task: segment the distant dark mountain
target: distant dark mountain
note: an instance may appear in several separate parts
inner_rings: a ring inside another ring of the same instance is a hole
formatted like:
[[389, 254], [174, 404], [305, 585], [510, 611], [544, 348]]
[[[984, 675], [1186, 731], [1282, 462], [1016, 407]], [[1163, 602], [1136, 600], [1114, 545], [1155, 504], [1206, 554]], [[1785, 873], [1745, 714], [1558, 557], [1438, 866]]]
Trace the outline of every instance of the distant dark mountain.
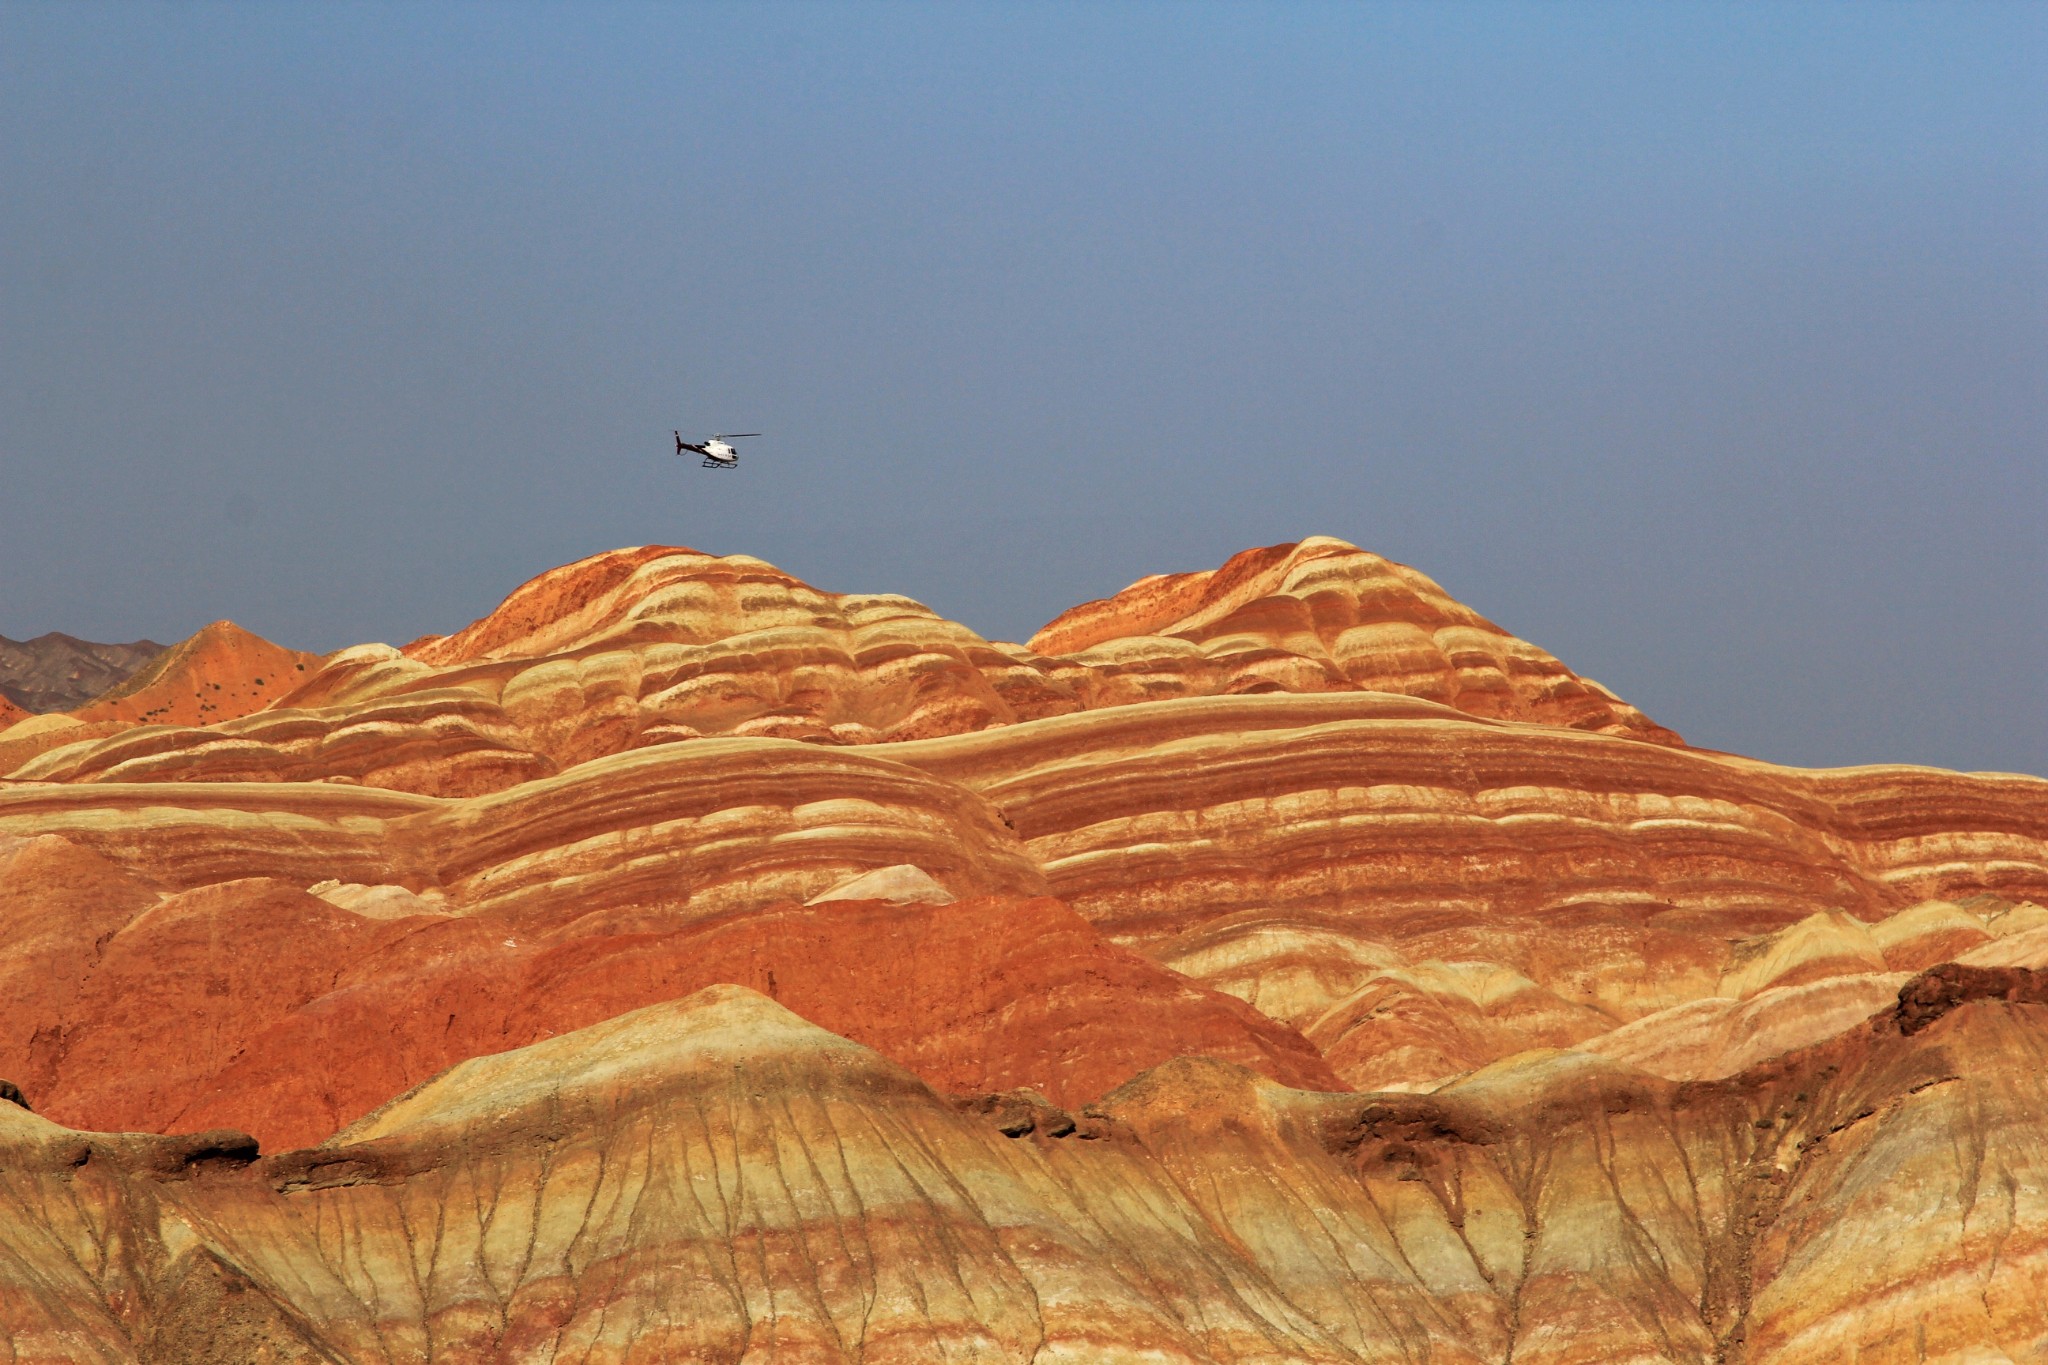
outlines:
[[21, 643], [0, 635], [0, 695], [29, 711], [38, 713], [71, 710], [126, 681], [166, 648], [148, 639], [124, 644], [95, 643], [52, 632]]

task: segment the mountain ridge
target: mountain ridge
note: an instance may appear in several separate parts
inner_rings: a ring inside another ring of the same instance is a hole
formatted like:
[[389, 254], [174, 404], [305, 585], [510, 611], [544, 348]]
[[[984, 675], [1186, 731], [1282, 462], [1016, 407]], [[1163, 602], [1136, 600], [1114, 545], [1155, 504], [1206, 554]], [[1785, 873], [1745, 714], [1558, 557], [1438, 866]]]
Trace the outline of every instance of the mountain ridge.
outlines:
[[576, 1358], [1237, 1362], [1777, 1365], [2048, 1357], [2048, 780], [1894, 765], [1811, 771], [1696, 748], [1405, 567], [1320, 536], [1139, 583], [1059, 616], [1025, 645], [988, 640], [900, 595], [825, 593], [755, 558], [655, 546], [608, 552], [535, 576], [454, 634], [301, 657], [216, 622], [92, 711], [33, 717], [0, 734], [0, 1071], [40, 1113], [0, 1106], [0, 1338], [21, 1358], [107, 1361]]
[[53, 630], [33, 639], [18, 641], [0, 635], [0, 727], [7, 723], [5, 708], [10, 704], [29, 715], [61, 711], [82, 705], [123, 682], [166, 649], [150, 639], [118, 644], [87, 641]]
[[[1232, 695], [1384, 692], [1438, 702], [1468, 714], [1542, 723], [1681, 746], [1679, 737], [1542, 651], [1499, 630], [1418, 574], [1328, 537], [1237, 555], [1222, 576], [1179, 575], [1200, 621], [1133, 620], [1177, 633], [1126, 636], [1063, 655], [989, 640], [901, 595], [825, 593], [760, 560], [657, 545], [605, 552], [534, 576], [491, 611], [450, 636], [426, 636], [403, 648], [364, 644], [326, 656], [281, 655], [262, 664], [271, 674], [290, 668], [291, 687], [256, 697], [257, 663], [229, 667], [233, 706], [209, 692], [107, 701], [76, 713], [78, 719], [180, 724], [186, 733], [90, 735], [11, 759], [6, 777], [67, 781], [344, 779], [450, 796], [501, 788], [621, 751], [718, 735], [785, 738], [854, 747], [972, 732], [1158, 700]], [[407, 741], [383, 747], [384, 764], [337, 732], [373, 717]], [[1080, 610], [1128, 610], [1145, 584]], [[211, 655], [253, 654], [274, 645], [214, 642]], [[173, 653], [186, 659], [211, 637], [202, 632]]]

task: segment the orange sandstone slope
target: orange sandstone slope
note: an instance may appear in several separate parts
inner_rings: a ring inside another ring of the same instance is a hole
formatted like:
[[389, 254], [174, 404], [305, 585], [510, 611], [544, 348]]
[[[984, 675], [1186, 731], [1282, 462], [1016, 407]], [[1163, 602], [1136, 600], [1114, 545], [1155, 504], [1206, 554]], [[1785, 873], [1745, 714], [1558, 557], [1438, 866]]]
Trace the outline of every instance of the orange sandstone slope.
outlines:
[[1085, 666], [1083, 693], [1090, 706], [1176, 696], [1250, 692], [1381, 691], [1439, 701], [1469, 714], [1566, 726], [1675, 745], [1679, 737], [1535, 646], [1509, 635], [1414, 570], [1327, 536], [1303, 541], [1242, 552], [1215, 571], [1147, 577], [1108, 599], [1083, 604], [1061, 615], [1033, 636], [1028, 647], [1042, 655], [1073, 659]]
[[83, 723], [114, 721], [202, 726], [243, 716], [268, 706], [297, 686], [320, 656], [280, 647], [228, 621], [216, 621], [160, 654], [123, 683], [69, 713]]
[[[331, 655], [286, 696], [236, 719], [94, 731], [15, 763], [0, 788], [0, 1069], [46, 1117], [1, 1114], [0, 1239], [0, 1335], [24, 1358], [301, 1358], [900, 1359], [1642, 1361], [2019, 1360], [2048, 1356], [2048, 1206], [2039, 1202], [2048, 936], [2048, 781], [1891, 766], [1813, 773], [1695, 749], [1410, 572], [1335, 541], [1241, 554], [1217, 572], [1150, 580], [1056, 620], [1027, 647], [992, 643], [899, 597], [826, 595], [756, 560], [653, 547], [603, 555], [542, 575], [458, 634]], [[289, 1151], [254, 1162], [245, 1137], [81, 1136], [78, 1128], [243, 1129]], [[478, 1228], [424, 1252], [419, 1228]]]
[[[228, 881], [161, 898], [108, 862], [55, 836], [27, 842], [0, 871], [0, 910], [17, 946], [0, 976], [23, 1004], [0, 1037], [0, 1072], [14, 1078], [46, 1116], [82, 1128], [181, 1132], [232, 1126], [277, 1149], [311, 1144], [464, 1059], [518, 1047], [723, 981], [750, 985], [824, 1026], [875, 1047], [946, 1091], [1029, 1091], [1077, 1107], [1160, 1063], [1191, 1052], [1226, 1058], [1289, 1084], [1332, 1091], [1343, 1087], [1301, 1035], [1242, 1004], [1106, 942], [1074, 913], [1050, 898], [982, 897], [942, 905], [861, 900], [780, 906], [707, 924], [590, 926], [568, 905], [557, 915], [450, 914], [444, 897], [319, 886], [311, 893], [270, 877]], [[60, 929], [80, 881], [99, 888], [69, 936]]]
[[[1057, 1099], [1086, 1100], [1157, 1062], [1194, 1050], [1232, 1058], [1294, 1084], [1341, 1085], [1294, 1030], [1119, 947], [1053, 900], [999, 815], [969, 791], [862, 753], [775, 741], [724, 740], [619, 756], [495, 796], [453, 802], [328, 784], [27, 786], [0, 793], [0, 897], [21, 907], [0, 920], [0, 982], [20, 977], [0, 1017], [0, 1074], [22, 1084], [41, 1107], [76, 1124], [174, 1129], [206, 1117], [285, 1143], [311, 1141], [447, 1065], [722, 979], [748, 981], [956, 1089], [1036, 1088]], [[902, 864], [961, 904], [862, 910], [856, 901], [794, 908], [875, 867]], [[78, 919], [62, 898], [83, 867], [152, 889]]]
[[[304, 939], [330, 973], [361, 951], [382, 957], [260, 1006], [281, 971], [236, 980], [153, 950], [128, 954], [121, 983], [75, 1008], [35, 1007], [24, 1036], [120, 1039], [112, 1055], [151, 1056], [151, 1073], [180, 1074], [151, 1018], [187, 1011], [196, 980], [222, 985], [224, 1045], [252, 1060], [193, 1089], [257, 1092], [284, 1072], [324, 1087], [208, 1112], [216, 1120], [303, 1142], [446, 1063], [538, 1035], [505, 1030], [503, 988], [555, 995], [538, 939], [642, 975], [592, 974], [620, 1009], [706, 979], [660, 962], [703, 963], [698, 935], [715, 924], [782, 925], [768, 911], [879, 865], [928, 867], [957, 895], [1019, 896], [1054, 888], [1097, 925], [1195, 984], [1238, 997], [1319, 1048], [1334, 1085], [1425, 1088], [1530, 1047], [1567, 1046], [1614, 1055], [1673, 1079], [1716, 1076], [1853, 1025], [1895, 991], [1902, 973], [1945, 957], [2048, 966], [2048, 938], [2026, 898], [2048, 901], [2048, 783], [1880, 769], [1837, 791], [1782, 773], [1772, 785], [1730, 760], [1596, 736], [1479, 721], [1404, 701], [1421, 716], [1337, 721], [1261, 734], [1245, 724], [1358, 704], [1341, 698], [1252, 697], [1138, 707], [975, 737], [849, 750], [762, 740], [703, 741], [603, 759], [502, 794], [451, 802], [326, 784], [30, 786], [0, 793], [0, 832], [60, 834], [175, 892], [268, 877], [368, 918], [448, 917], [413, 946], [467, 959], [443, 990], [372, 933], [347, 953]], [[1073, 1067], [1113, 1081], [1177, 1050], [1218, 1051], [1164, 1011], [1149, 1011], [1144, 1056], [1105, 1044], [1030, 1042], [1050, 1017], [1016, 1031], [979, 1024], [1010, 1070], [935, 1072], [888, 1040], [940, 1035], [945, 993], [922, 988], [825, 1016], [829, 995], [794, 1002], [819, 1021], [883, 1048], [943, 1085], [1033, 1086], [1070, 1098]], [[48, 1074], [0, 1060], [76, 1122], [175, 1126], [192, 1121], [86, 1050]], [[837, 939], [812, 951], [862, 974], [883, 970], [866, 944]], [[1022, 770], [972, 793], [962, 765], [994, 754]], [[799, 981], [768, 952], [739, 979], [767, 990]], [[150, 1011], [108, 1034], [101, 1011], [151, 998]], [[869, 1008], [902, 1022], [900, 1034], [868, 1034], [852, 1020]], [[1448, 783], [1428, 770], [1463, 748], [1462, 776]], [[233, 946], [243, 935], [200, 920], [204, 943]], [[305, 1008], [343, 1028], [338, 1036], [287, 1018]], [[923, 929], [890, 950], [915, 962], [926, 950]], [[1061, 1054], [1054, 1074], [1026, 1065], [1045, 1046]], [[1148, 1000], [1167, 988], [1135, 979], [1117, 988]], [[1173, 739], [1173, 714], [1197, 726], [1197, 741]], [[1571, 785], [1596, 779], [1610, 790], [1594, 802]], [[413, 1025], [432, 1029], [429, 1048], [408, 1043]]]
[[[1824, 992], [1730, 988], [1744, 946], [1819, 915], [1875, 925], [1924, 902], [1992, 897], [1972, 923], [2020, 924], [2003, 910], [2048, 900], [2048, 785], [2034, 779], [1879, 768], [1813, 774], [1567, 725], [1488, 719], [1440, 702], [1376, 691], [1188, 696], [1040, 716], [938, 737], [847, 746], [727, 737], [658, 744], [660, 713], [724, 724], [795, 679], [814, 720], [891, 708], [917, 732], [1012, 664], [1069, 684], [1084, 664], [1004, 652], [898, 598], [830, 598], [756, 561], [649, 548], [596, 557], [540, 577], [465, 632], [396, 650], [343, 650], [279, 706], [200, 729], [150, 726], [66, 746], [21, 765], [0, 797], [0, 834], [64, 834], [172, 893], [250, 877], [355, 888], [346, 898], [516, 924], [538, 916], [570, 935], [673, 932], [815, 895], [837, 880], [897, 862], [929, 870], [958, 895], [1058, 895], [1102, 933], [1310, 1038], [1346, 1085], [1424, 1087], [1531, 1046], [1592, 1046], [1611, 1032], [1668, 1076], [1717, 1074], [1744, 1057], [1843, 1027], [1910, 969], [1977, 944], [1968, 933], [1906, 963], [1866, 964]], [[1332, 541], [1241, 555], [1226, 573], [1185, 576], [1134, 629], [1293, 612], [1353, 620], [1367, 601], [1421, 601], [1420, 579]], [[625, 744], [625, 751], [565, 765], [528, 746], [540, 732]], [[649, 665], [681, 658], [709, 672], [644, 693]], [[2000, 962], [2030, 966], [2037, 940], [2001, 930]], [[471, 945], [511, 964], [515, 943]], [[511, 1045], [512, 1035], [478, 1034], [475, 1047]]]
[[[789, 738], [828, 744], [869, 744], [966, 733], [1147, 700], [1249, 692], [1391, 692], [1444, 701], [1457, 709], [1677, 743], [1676, 737], [1541, 651], [1498, 630], [1415, 573], [1336, 541], [1320, 538], [1240, 556], [1219, 572], [1148, 582], [1061, 619], [1028, 647], [992, 642], [900, 595], [824, 593], [759, 560], [659, 546], [609, 552], [539, 575], [463, 631], [394, 648], [371, 644], [333, 654], [287, 696], [240, 720], [219, 711], [150, 715], [206, 729], [119, 737], [7, 770], [24, 779], [68, 781], [292, 781], [340, 778], [431, 795], [462, 796], [505, 787], [627, 749], [714, 735]], [[1147, 633], [1107, 641], [1103, 631], [1124, 626]], [[1186, 615], [1167, 620], [1154, 598]], [[1163, 596], [1157, 584], [1189, 582]]]

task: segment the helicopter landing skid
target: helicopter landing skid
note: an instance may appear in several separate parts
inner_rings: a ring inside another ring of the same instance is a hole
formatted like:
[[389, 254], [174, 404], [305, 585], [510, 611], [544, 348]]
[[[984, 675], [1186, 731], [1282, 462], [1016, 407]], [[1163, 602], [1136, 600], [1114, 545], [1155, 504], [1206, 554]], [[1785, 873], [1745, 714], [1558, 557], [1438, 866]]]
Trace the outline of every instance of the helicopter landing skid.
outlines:
[[706, 457], [701, 463], [701, 468], [714, 469], [732, 469], [737, 467], [737, 460], [729, 461], [721, 461]]

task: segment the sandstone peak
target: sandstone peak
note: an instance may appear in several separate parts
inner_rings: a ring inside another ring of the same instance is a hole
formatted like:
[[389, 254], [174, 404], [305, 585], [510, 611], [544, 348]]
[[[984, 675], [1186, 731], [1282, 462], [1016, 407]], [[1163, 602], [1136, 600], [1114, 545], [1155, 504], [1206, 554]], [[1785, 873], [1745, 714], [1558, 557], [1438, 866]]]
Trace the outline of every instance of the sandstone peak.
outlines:
[[666, 560], [698, 560], [710, 557], [684, 547], [642, 546], [607, 551], [543, 572], [513, 590], [496, 609], [451, 636], [427, 636], [404, 647], [407, 654], [430, 664], [449, 664], [505, 655], [535, 656], [563, 651], [622, 612], [638, 594], [630, 591], [635, 575], [646, 566]]
[[1536, 646], [1510, 635], [1415, 570], [1332, 537], [1320, 537], [1244, 551], [1213, 570], [1147, 577], [1111, 597], [1079, 605], [1044, 626], [1027, 644], [1040, 655], [1072, 659], [1126, 675], [1192, 669], [1190, 655], [1225, 673], [1220, 692], [1381, 690], [1439, 701], [1471, 714], [1600, 731], [1667, 744], [1680, 744], [1677, 736]]
[[320, 656], [279, 646], [229, 621], [214, 621], [162, 653], [126, 681], [70, 714], [86, 723], [111, 721], [205, 726], [243, 716], [272, 705], [292, 691], [319, 660]]
[[1216, 569], [1145, 576], [1110, 597], [1076, 605], [1040, 629], [1026, 644], [1044, 655], [1074, 654], [1119, 637], [1184, 633], [1258, 598], [1297, 590], [1303, 584], [1303, 570], [1320, 562], [1337, 561], [1354, 577], [1410, 580], [1416, 596], [1428, 595], [1449, 602], [1442, 590], [1418, 573], [1333, 537], [1311, 536], [1305, 540], [1240, 551]]
[[[1592, 731], [1673, 746], [1681, 741], [1602, 687], [1459, 604], [1423, 575], [1331, 537], [1240, 553], [1215, 571], [1150, 577], [1110, 599], [1074, 609], [1024, 646], [996, 643], [902, 595], [826, 593], [757, 558], [654, 545], [608, 551], [544, 573], [515, 589], [498, 608], [452, 636], [427, 636], [404, 647], [360, 646], [290, 669], [301, 681], [280, 699], [250, 681], [268, 674], [236, 665], [190, 689], [194, 641], [174, 651], [184, 662], [78, 713], [98, 726], [177, 723], [189, 733], [126, 736], [108, 729], [0, 746], [0, 774], [41, 781], [341, 781], [454, 797], [502, 788], [625, 751], [728, 735], [857, 746], [960, 735], [1105, 709], [1265, 694], [1375, 696], [1474, 716]], [[337, 735], [374, 722], [386, 738], [374, 747]]]
[[835, 594], [819, 590], [765, 561], [746, 555], [716, 556], [682, 547], [646, 546], [604, 552], [542, 574], [515, 589], [496, 609], [452, 636], [425, 638], [405, 646], [405, 653], [423, 663], [438, 666], [572, 654], [605, 645], [704, 645], [739, 635], [782, 628], [848, 628], [866, 623], [878, 605], [885, 616], [905, 615], [939, 621], [926, 607], [900, 596]]

